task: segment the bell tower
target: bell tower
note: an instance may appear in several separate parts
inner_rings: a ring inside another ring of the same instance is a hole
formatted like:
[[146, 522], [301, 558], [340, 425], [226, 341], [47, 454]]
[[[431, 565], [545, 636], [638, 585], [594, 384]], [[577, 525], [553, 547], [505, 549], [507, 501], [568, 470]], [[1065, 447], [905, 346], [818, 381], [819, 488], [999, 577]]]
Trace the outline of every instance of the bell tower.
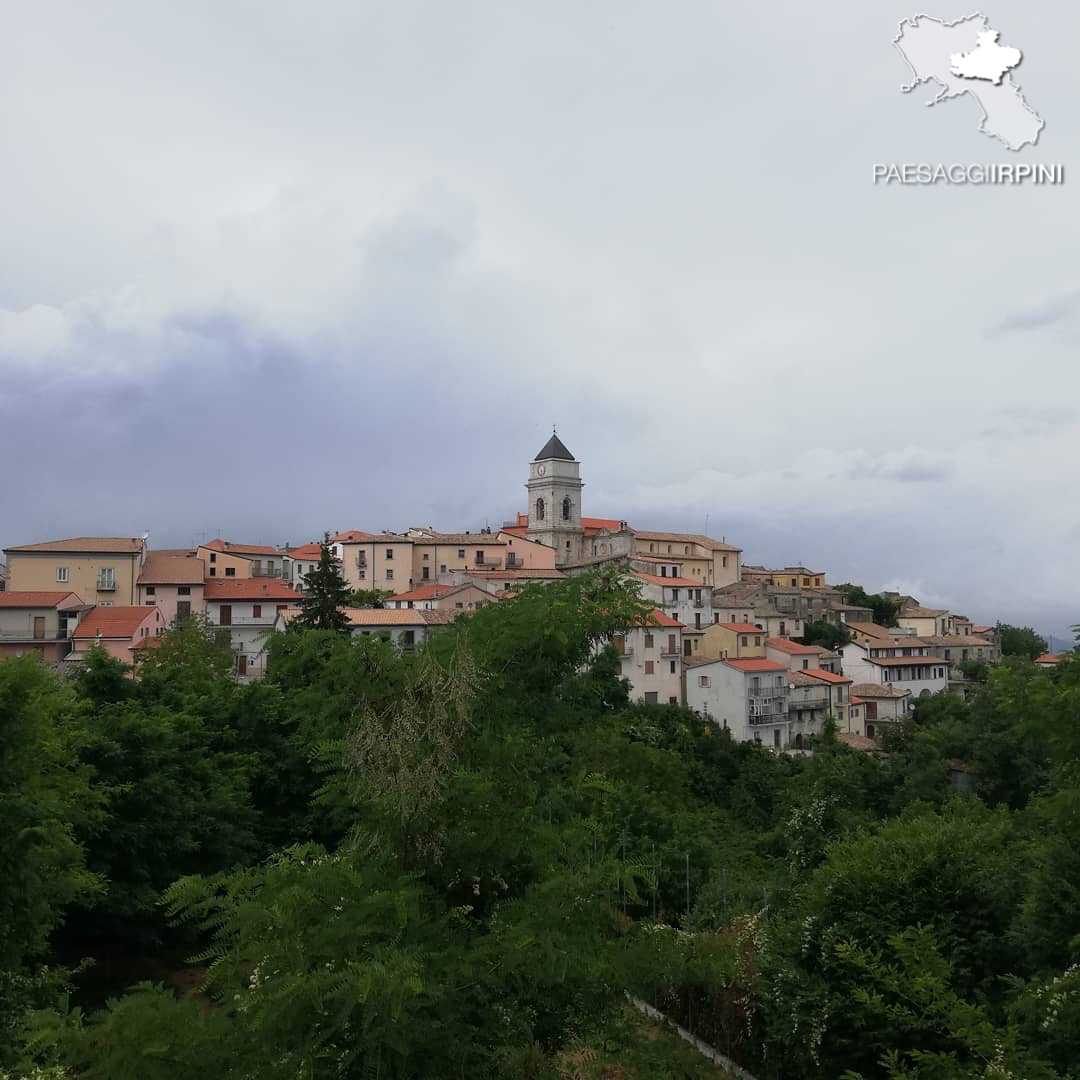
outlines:
[[584, 484], [580, 477], [580, 464], [565, 446], [553, 429], [553, 434], [531, 463], [527, 486], [529, 502], [527, 536], [556, 549], [556, 565], [577, 561], [582, 557], [584, 534], [581, 517], [581, 495]]

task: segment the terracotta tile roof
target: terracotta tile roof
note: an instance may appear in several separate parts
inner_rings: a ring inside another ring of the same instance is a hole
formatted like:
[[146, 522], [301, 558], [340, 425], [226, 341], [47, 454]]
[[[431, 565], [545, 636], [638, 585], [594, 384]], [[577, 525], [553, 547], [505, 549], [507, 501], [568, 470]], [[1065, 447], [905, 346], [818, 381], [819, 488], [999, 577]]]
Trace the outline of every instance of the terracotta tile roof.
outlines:
[[806, 669], [804, 673], [822, 681], [834, 684], [847, 684], [853, 682], [850, 678], [820, 669]]
[[1, 591], [0, 596], [0, 608], [47, 608], [63, 610], [82, 605], [81, 599], [74, 592], [64, 591]]
[[683, 624], [660, 610], [655, 609], [645, 617], [646, 623], [657, 626], [667, 628], [682, 628]]
[[1060, 658], [1057, 654], [1045, 653], [1037, 657], [1034, 661], [1034, 663], [1039, 664], [1054, 665], [1060, 663]]
[[972, 626], [971, 630], [975, 634], [985, 634], [992, 633], [996, 629], [992, 626]]
[[294, 560], [317, 561], [321, 558], [321, 545], [317, 543], [309, 543], [311, 544], [302, 545], [287, 551], [287, 555]]
[[214, 551], [246, 557], [251, 556], [265, 556], [280, 557], [283, 552], [270, 546], [232, 543], [219, 539], [214, 539], [200, 546]]
[[839, 733], [836, 737], [838, 741], [852, 749], [863, 752], [870, 752], [878, 749], [877, 745], [873, 739], [866, 736], [853, 733]]
[[528, 540], [527, 533], [527, 526], [507, 526], [499, 531], [512, 536], [515, 538]]
[[943, 616], [948, 614], [948, 609], [934, 609], [924, 608], [920, 606], [913, 606], [899, 613], [897, 619], [908, 617], [915, 618], [926, 618]]
[[451, 623], [462, 612], [446, 610], [423, 610], [419, 612], [426, 624], [431, 625], [446, 625]]
[[694, 667], [711, 664], [725, 663], [728, 662], [717, 658], [702, 657], [682, 657], [682, 663], [684, 667]]
[[852, 631], [859, 632], [867, 636], [878, 638], [887, 638], [891, 637], [889, 629], [878, 624], [872, 623], [850, 622], [846, 624]]
[[648, 583], [653, 584], [672, 587], [703, 587], [701, 582], [681, 577], [665, 577], [649, 574], [642, 572], [636, 572], [632, 575]]
[[136, 649], [155, 649], [161, 647], [164, 641], [164, 637], [155, 635], [140, 639], [133, 645], [129, 648]]
[[644, 531], [633, 529], [636, 538], [647, 541], [656, 541], [689, 544], [693, 543], [714, 550], [733, 552], [740, 552], [742, 549], [716, 540], [701, 534], [685, 534], [664, 532]]
[[378, 538], [375, 535], [370, 533], [358, 530], [349, 530], [335, 534], [330, 537], [330, 543], [340, 543], [344, 542], [374, 540]]
[[746, 658], [742, 659], [726, 659], [721, 662], [744, 672], [783, 672], [788, 670], [781, 665], [764, 658]]
[[666, 556], [651, 554], [645, 554], [637, 553], [631, 556], [633, 561], [642, 561], [659, 564], [680, 564], [690, 559], [696, 558], [693, 556], [682, 556], [670, 555]]
[[605, 530], [611, 532], [618, 532], [623, 523], [618, 519], [608, 519], [589, 517], [582, 517], [582, 526], [586, 532]]
[[714, 624], [739, 634], [751, 634], [760, 635], [764, 633], [762, 628], [748, 623], [738, 622], [720, 622], [722, 623]]
[[903, 690], [890, 685], [882, 685], [871, 683], [859, 683], [851, 686], [851, 695], [857, 695], [861, 698], [884, 699], [900, 699], [911, 696], [911, 690]]
[[809, 646], [781, 637], [769, 637], [766, 641], [767, 646], [792, 655], [820, 655], [826, 651], [816, 646]]
[[143, 540], [138, 538], [94, 537], [78, 537], [63, 540], [6, 548], [6, 552], [46, 552], [132, 554], [142, 551], [145, 545]]
[[75, 639], [95, 638], [99, 636], [112, 639], [132, 638], [143, 623], [158, 613], [156, 607], [140, 606], [121, 606], [109, 607], [95, 606], [82, 617], [73, 635]]
[[446, 594], [453, 590], [454, 586], [439, 584], [431, 584], [422, 586], [405, 593], [397, 594], [390, 598], [388, 602], [431, 600]]
[[206, 601], [264, 601], [271, 602], [298, 601], [302, 595], [280, 579], [268, 578], [242, 578], [220, 579], [214, 578], [205, 580], [205, 597]]
[[797, 670], [790, 673], [789, 680], [793, 685], [802, 687], [813, 686], [820, 687], [822, 681], [809, 675], [803, 671]]
[[202, 559], [178, 555], [172, 555], [151, 551], [147, 555], [138, 579], [138, 584], [202, 584], [206, 568]]

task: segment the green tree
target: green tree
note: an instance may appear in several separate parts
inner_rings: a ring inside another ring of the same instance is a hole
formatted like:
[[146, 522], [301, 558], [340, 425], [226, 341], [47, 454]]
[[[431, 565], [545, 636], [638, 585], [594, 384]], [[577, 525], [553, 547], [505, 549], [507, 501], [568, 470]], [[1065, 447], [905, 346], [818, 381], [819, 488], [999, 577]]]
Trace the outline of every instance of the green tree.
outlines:
[[79, 761], [79, 748], [83, 735], [83, 715], [73, 694], [34, 657], [0, 660], [0, 914], [0, 1032], [0, 1066], [10, 1062], [9, 1053], [14, 1049], [10, 1033], [31, 1001], [37, 985], [32, 966], [44, 958], [50, 934], [61, 924], [66, 906], [77, 901], [90, 901], [101, 889], [101, 880], [88, 870], [77, 833], [100, 825], [101, 799], [91, 784], [91, 770]]
[[348, 606], [351, 593], [342, 573], [340, 563], [331, 553], [328, 532], [320, 546], [320, 556], [318, 564], [305, 576], [303, 597], [300, 603], [300, 614], [295, 621], [297, 625], [304, 628], [348, 632], [348, 620], [341, 608]]
[[834, 651], [851, 642], [851, 633], [845, 625], [832, 623], [825, 620], [804, 622], [804, 633], [800, 641], [807, 645], [816, 645]]
[[997, 632], [1002, 656], [1017, 656], [1033, 660], [1047, 651], [1048, 646], [1046, 640], [1040, 636], [1030, 627], [1018, 627], [1003, 623], [998, 623]]
[[841, 584], [835, 586], [843, 595], [847, 603], [854, 606], [871, 608], [873, 615], [873, 622], [881, 626], [892, 627], [897, 625], [897, 617], [899, 610], [899, 603], [880, 594], [868, 594], [862, 586], [851, 584]]
[[361, 608], [382, 609], [385, 605], [385, 601], [394, 595], [391, 591], [375, 589], [366, 590], [356, 589], [349, 594], [348, 606]]

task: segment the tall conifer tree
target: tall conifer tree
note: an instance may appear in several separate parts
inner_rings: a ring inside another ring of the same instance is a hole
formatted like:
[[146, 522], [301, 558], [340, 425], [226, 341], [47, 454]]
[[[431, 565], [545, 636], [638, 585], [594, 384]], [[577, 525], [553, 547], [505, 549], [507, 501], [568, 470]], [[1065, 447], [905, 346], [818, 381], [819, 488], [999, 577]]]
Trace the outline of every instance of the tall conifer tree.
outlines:
[[320, 546], [320, 557], [318, 565], [305, 576], [303, 598], [300, 603], [301, 613], [296, 621], [300, 627], [347, 632], [349, 624], [347, 618], [341, 609], [349, 604], [351, 592], [344, 578], [340, 565], [331, 552], [328, 532]]

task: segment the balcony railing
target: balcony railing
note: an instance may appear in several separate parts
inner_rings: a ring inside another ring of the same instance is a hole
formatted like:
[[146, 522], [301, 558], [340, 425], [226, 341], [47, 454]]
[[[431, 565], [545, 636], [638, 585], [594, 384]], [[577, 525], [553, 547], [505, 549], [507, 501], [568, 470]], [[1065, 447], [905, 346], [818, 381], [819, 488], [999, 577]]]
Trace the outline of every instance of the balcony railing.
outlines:
[[277, 613], [272, 611], [271, 613], [258, 616], [241, 616], [233, 615], [230, 622], [220, 623], [212, 623], [212, 625], [226, 628], [233, 627], [240, 627], [261, 626], [272, 627], [276, 621]]
[[116, 590], [116, 584], [115, 579], [110, 579], [98, 578], [96, 584], [96, 591], [112, 592]]
[[788, 700], [788, 706], [791, 711], [821, 709], [828, 708], [828, 697], [827, 696], [817, 696], [806, 698], [795, 696], [790, 696]]
[[786, 703], [784, 704], [764, 706], [760, 704], [748, 710], [748, 720], [750, 724], [774, 723], [787, 717]]
[[284, 575], [281, 569], [270, 567], [252, 567], [251, 574], [252, 577], [272, 578], [280, 578]]
[[69, 636], [66, 631], [60, 630], [47, 632], [43, 635], [35, 636], [32, 631], [20, 631], [0, 630], [0, 641], [4, 641], [47, 642], [69, 640]]

